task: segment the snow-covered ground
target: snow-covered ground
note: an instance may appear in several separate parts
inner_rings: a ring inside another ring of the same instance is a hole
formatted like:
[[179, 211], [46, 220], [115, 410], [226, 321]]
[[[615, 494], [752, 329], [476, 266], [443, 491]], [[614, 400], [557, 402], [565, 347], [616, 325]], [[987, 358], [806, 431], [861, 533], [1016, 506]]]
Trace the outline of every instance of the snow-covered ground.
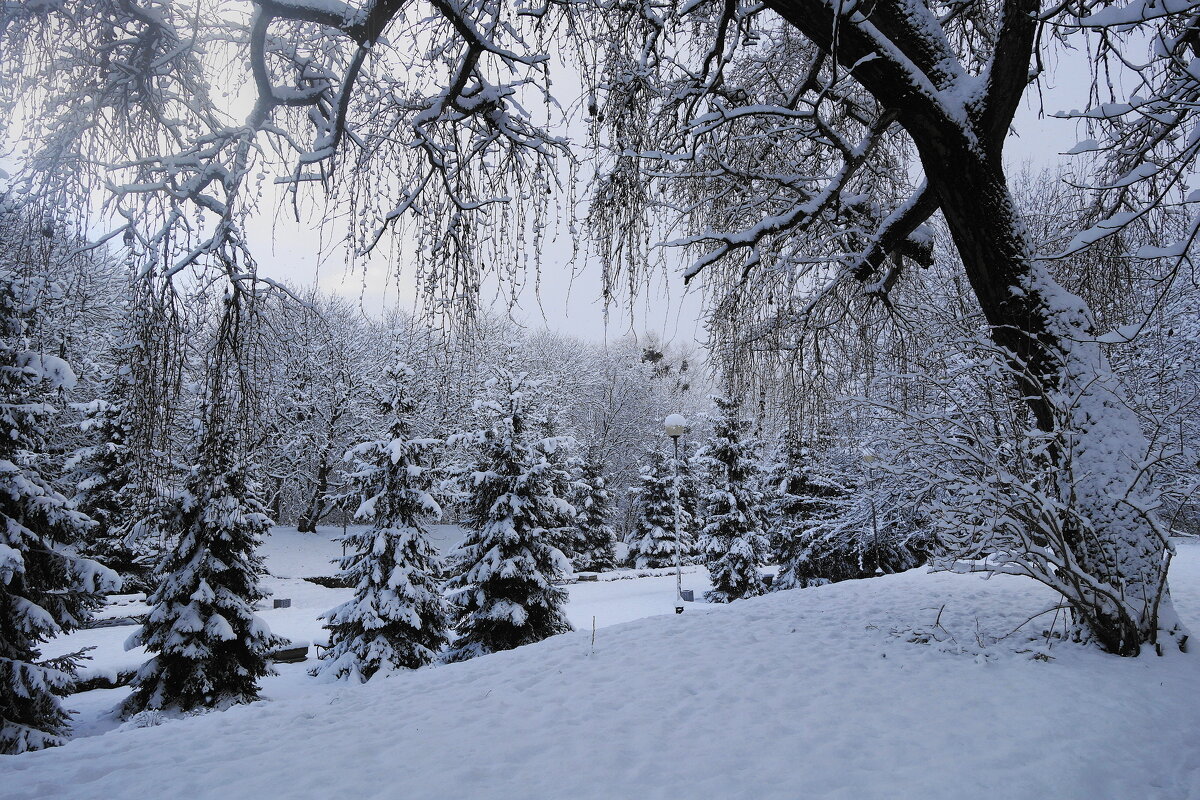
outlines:
[[[1066, 643], [1035, 640], [1055, 620], [1051, 613], [1012, 631], [1054, 600], [1050, 593], [1028, 580], [914, 572], [777, 594], [724, 606], [689, 605], [684, 616], [672, 615], [672, 576], [572, 585], [569, 612], [578, 631], [518, 650], [352, 686], [322, 683], [304, 674], [309, 664], [286, 665], [264, 684], [265, 702], [140, 729], [102, 718], [125, 689], [88, 692], [70, 698], [80, 714], [78, 739], [61, 748], [0, 759], [0, 797], [16, 798], [450, 798], [1174, 798], [1200, 800], [1200, 654], [1121, 659]], [[328, 537], [279, 532], [266, 545], [272, 590], [294, 601], [291, 609], [262, 612], [275, 630], [294, 638], [313, 638], [316, 614], [349, 594], [298, 580], [301, 574], [332, 574], [322, 561], [341, 551]], [[1200, 544], [1181, 541], [1171, 584], [1182, 617], [1200, 631]], [[69, 643], [97, 642], [97, 662], [117, 655], [114, 647], [132, 628], [79, 631]], [[684, 577], [691, 589], [706, 589], [701, 571]]]

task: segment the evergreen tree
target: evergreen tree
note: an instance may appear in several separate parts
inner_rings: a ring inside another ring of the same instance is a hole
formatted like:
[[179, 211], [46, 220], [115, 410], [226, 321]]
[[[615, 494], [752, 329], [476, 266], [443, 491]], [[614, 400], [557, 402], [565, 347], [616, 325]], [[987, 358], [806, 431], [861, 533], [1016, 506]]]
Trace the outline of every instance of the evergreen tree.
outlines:
[[705, 494], [706, 520], [700, 543], [714, 588], [705, 595], [710, 602], [726, 602], [763, 593], [766, 589], [758, 569], [768, 549], [768, 542], [762, 532], [762, 496], [757, 487], [755, 442], [747, 437], [748, 423], [740, 417], [740, 404], [735, 400], [715, 398], [719, 415], [714, 424], [713, 435], [702, 456], [708, 472], [708, 486]]
[[[637, 519], [629, 539], [630, 559], [637, 569], [660, 568], [675, 565], [676, 555], [675, 506], [673, 474], [668, 461], [660, 448], [649, 451], [649, 461], [641, 466], [637, 494]], [[681, 544], [681, 559], [686, 553], [686, 547]], [[682, 518], [679, 525], [682, 532], [684, 524]]]
[[789, 436], [784, 441], [780, 453], [770, 466], [765, 483], [768, 490], [766, 512], [770, 558], [781, 567], [771, 589], [780, 590], [810, 586], [827, 581], [812, 570], [810, 533], [813, 521], [826, 517], [844, 492], [843, 487], [829, 477], [810, 460], [808, 450], [797, 437]]
[[145, 710], [221, 708], [258, 699], [258, 680], [272, 672], [267, 655], [283, 643], [254, 612], [255, 604], [268, 595], [259, 585], [265, 570], [256, 550], [272, 522], [262, 504], [243, 452], [244, 426], [255, 411], [249, 396], [246, 345], [253, 341], [243, 323], [254, 318], [243, 312], [242, 303], [253, 303], [256, 297], [236, 282], [227, 293], [206, 372], [208, 383], [202, 408], [196, 460], [170, 522], [178, 541], [162, 566], [162, 580], [148, 601], [152, 609], [146, 623], [126, 642], [127, 650], [143, 644], [153, 656], [137, 671], [133, 692], [121, 709], [126, 716]]
[[82, 538], [93, 523], [45, 479], [41, 472], [45, 456], [46, 430], [42, 420], [52, 411], [47, 392], [71, 387], [75, 377], [65, 362], [27, 348], [27, 326], [36, 327], [36, 293], [30, 285], [6, 271], [0, 273], [0, 753], [19, 753], [61, 744], [69, 730], [69, 715], [58, 699], [70, 689], [79, 654], [42, 661], [38, 646], [55, 636], [79, 627], [103, 600], [102, 593], [118, 589], [119, 580], [114, 572], [76, 555], [70, 544]]
[[113, 384], [109, 398], [74, 406], [85, 414], [80, 427], [98, 443], [79, 449], [75, 454], [76, 464], [73, 473], [76, 483], [75, 501], [79, 508], [96, 522], [82, 548], [83, 552], [110, 567], [123, 576], [126, 589], [152, 590], [148, 575], [156, 559], [160, 537], [155, 535], [158, 525], [159, 498], [149, 485], [144, 471], [145, 466], [137, 456], [132, 445], [131, 414], [125, 390], [131, 388], [123, 375]]
[[496, 368], [496, 377], [488, 381], [486, 398], [477, 406], [490, 420], [490, 425], [473, 437], [478, 449], [478, 460], [470, 474], [471, 483], [465, 522], [469, 535], [456, 554], [455, 563], [460, 572], [449, 581], [453, 600], [458, 606], [457, 635], [446, 660], [458, 661], [535, 642], [572, 629], [563, 611], [568, 592], [553, 583], [571, 568], [566, 558], [549, 540], [549, 530], [570, 510], [569, 502], [553, 493], [556, 468], [529, 435], [539, 422], [531, 400], [539, 385], [525, 374]]
[[575, 505], [578, 511], [577, 522], [580, 545], [574, 561], [576, 569], [582, 571], [597, 571], [610, 570], [615, 567], [615, 533], [609, 522], [611, 511], [611, 494], [607, 487], [607, 481], [596, 451], [592, 451], [582, 464], [580, 477], [575, 486]]
[[237, 451], [236, 437], [222, 430], [211, 405], [199, 450], [199, 463], [193, 468], [172, 521], [179, 542], [163, 563], [161, 583], [147, 601], [152, 610], [146, 623], [126, 643], [127, 650], [142, 645], [154, 656], [139, 669], [132, 694], [122, 706], [125, 717], [144, 710], [218, 708], [252, 701], [258, 698], [258, 679], [272, 673], [266, 656], [283, 643], [254, 612], [254, 605], [268, 595], [258, 585], [265, 571], [256, 550], [271, 522], [258, 498], [257, 489]]
[[574, 453], [575, 441], [571, 436], [558, 435], [553, 413], [546, 413], [540, 426], [542, 437], [534, 443], [535, 455], [547, 464], [546, 477], [550, 493], [564, 502], [554, 504], [545, 510], [546, 516], [545, 524], [548, 541], [567, 557], [570, 565], [583, 545], [576, 521], [577, 510], [569, 500], [575, 495], [576, 478], [580, 469], [579, 459]]
[[442, 561], [428, 539], [423, 520], [442, 512], [431, 490], [430, 451], [440, 443], [435, 440], [414, 437], [417, 405], [411, 387], [414, 372], [407, 364], [399, 364], [386, 375], [392, 391], [381, 403], [381, 412], [390, 422], [387, 438], [358, 445], [345, 454], [358, 468], [349, 476], [362, 500], [355, 517], [374, 520], [370, 530], [351, 534], [342, 540], [353, 553], [340, 561], [344, 576], [355, 585], [355, 597], [325, 614], [331, 647], [323, 657], [330, 661], [313, 673], [365, 681], [382, 669], [419, 668], [432, 662], [447, 643], [451, 610], [437, 583]]
[[680, 459], [671, 458], [670, 469], [679, 471], [679, 495], [681, 512], [680, 525], [680, 536], [684, 561], [694, 563], [703, 560], [703, 554], [699, 548], [699, 537], [697, 533], [703, 529], [705, 522], [704, 479], [706, 468], [702, 456], [702, 449], [699, 445], [680, 442]]
[[860, 578], [910, 569], [925, 562], [932, 547], [929, 521], [914, 500], [923, 488], [920, 475], [914, 471], [873, 469], [865, 465], [860, 447], [852, 447], [825, 453], [806, 470], [808, 485], [801, 489], [809, 494], [798, 528], [798, 539], [780, 573], [785, 586], [802, 586]]

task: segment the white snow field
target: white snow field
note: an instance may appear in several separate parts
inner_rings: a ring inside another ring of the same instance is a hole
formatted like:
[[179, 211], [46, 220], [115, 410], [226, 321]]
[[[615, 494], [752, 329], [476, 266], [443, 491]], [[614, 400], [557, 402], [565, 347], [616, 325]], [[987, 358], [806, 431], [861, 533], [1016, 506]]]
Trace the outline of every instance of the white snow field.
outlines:
[[[79, 738], [60, 748], [0, 759], [0, 798], [27, 798], [399, 798], [677, 798], [691, 800], [738, 798], [972, 798], [1200, 798], [1200, 653], [1123, 659], [1061, 641], [1038, 640], [1055, 615], [1042, 616], [1002, 639], [1055, 598], [1027, 578], [926, 573], [921, 571], [776, 594], [723, 606], [689, 604], [683, 616], [672, 615], [673, 577], [573, 585], [571, 619], [581, 630], [517, 650], [374, 680], [365, 685], [329, 684], [306, 677], [306, 664], [282, 665], [280, 676], [264, 682], [264, 702], [141, 728], [104, 721], [100, 712], [124, 697], [125, 689], [88, 692], [70, 699], [81, 712]], [[346, 594], [279, 576], [270, 582], [278, 595], [293, 597], [293, 608], [263, 614], [284, 635], [315, 630], [311, 617]], [[1182, 618], [1200, 632], [1200, 542], [1180, 541], [1171, 584]], [[266, 545], [270, 567], [283, 577], [291, 568], [331, 574], [319, 561], [322, 536], [298, 540], [281, 532]], [[685, 576], [685, 584], [702, 590], [702, 573]], [[592, 645], [591, 615], [599, 625]]]

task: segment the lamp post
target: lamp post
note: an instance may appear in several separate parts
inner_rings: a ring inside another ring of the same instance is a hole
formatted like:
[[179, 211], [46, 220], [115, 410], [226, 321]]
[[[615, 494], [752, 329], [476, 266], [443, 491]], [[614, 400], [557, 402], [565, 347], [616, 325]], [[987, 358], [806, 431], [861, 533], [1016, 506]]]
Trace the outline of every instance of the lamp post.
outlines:
[[868, 449], [863, 452], [863, 460], [868, 470], [868, 489], [870, 493], [871, 511], [876, 567], [874, 571], [875, 576], [884, 574], [880, 561], [876, 503], [874, 493], [874, 485], [873, 464], [878, 460], [878, 456], [872, 451]]
[[675, 610], [677, 614], [682, 614], [684, 609], [681, 584], [681, 537], [680, 533], [681, 505], [679, 478], [679, 438], [690, 430], [688, 422], [681, 414], [671, 414], [664, 421], [664, 425], [667, 435], [672, 438], [674, 445], [674, 471], [673, 479], [675, 546], [676, 590]]

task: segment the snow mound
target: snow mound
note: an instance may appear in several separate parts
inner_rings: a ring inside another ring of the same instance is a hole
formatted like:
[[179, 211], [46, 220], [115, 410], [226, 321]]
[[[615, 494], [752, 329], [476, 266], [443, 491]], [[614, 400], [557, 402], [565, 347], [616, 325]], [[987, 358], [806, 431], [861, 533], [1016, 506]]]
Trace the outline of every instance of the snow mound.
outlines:
[[[601, 629], [567, 634], [517, 650], [351, 686], [314, 683], [300, 695], [142, 728], [133, 727], [0, 761], [5, 798], [141, 798], [167, 795], [192, 798], [659, 798], [1195, 798], [1200, 797], [1200, 746], [1194, 733], [1200, 713], [1200, 657], [1122, 659], [1060, 641], [1048, 644], [1036, 636], [1055, 621], [1050, 613], [1002, 639], [1055, 598], [1028, 579], [916, 572], [769, 595], [718, 607], [691, 605], [683, 616], [659, 616]], [[1173, 592], [1184, 619], [1200, 619], [1200, 546], [1184, 544], [1173, 570]]]

